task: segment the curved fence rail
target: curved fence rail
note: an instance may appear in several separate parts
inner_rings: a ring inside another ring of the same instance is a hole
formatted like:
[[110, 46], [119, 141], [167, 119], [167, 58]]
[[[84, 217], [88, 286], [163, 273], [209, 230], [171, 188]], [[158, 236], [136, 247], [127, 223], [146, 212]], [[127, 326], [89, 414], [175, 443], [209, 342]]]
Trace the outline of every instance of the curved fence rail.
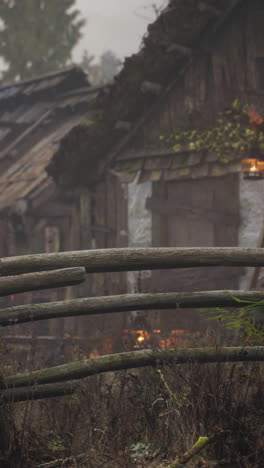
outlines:
[[[227, 362], [251, 362], [264, 361], [264, 347], [233, 347], [217, 349], [215, 348], [193, 348], [166, 350], [146, 350], [122, 353], [98, 357], [70, 363], [24, 374], [14, 376], [6, 378], [6, 386], [10, 389], [4, 391], [2, 394], [3, 401], [11, 401], [13, 391], [14, 401], [23, 401], [26, 395], [31, 399], [37, 399], [45, 397], [51, 397], [73, 393], [76, 388], [78, 380], [86, 377], [103, 373], [159, 365], [163, 361], [169, 362], [176, 365], [196, 362], [202, 364], [206, 363]], [[65, 388], [61, 383], [65, 382]]]
[[147, 270], [197, 267], [224, 266], [264, 266], [264, 249], [237, 248], [233, 247], [225, 248], [220, 247], [218, 248], [135, 248], [105, 249], [45, 254], [30, 255], [15, 257], [2, 258], [0, 262], [0, 275], [11, 275], [57, 269], [76, 267], [84, 267], [88, 273], [105, 272]]
[[[78, 284], [85, 280], [86, 273], [101, 272], [148, 270], [177, 268], [223, 266], [264, 266], [264, 249], [222, 248], [148, 248], [144, 249], [112, 249], [32, 255], [0, 259], [0, 295], [13, 294], [18, 292]], [[63, 395], [73, 393], [78, 386], [78, 380], [87, 376], [105, 372], [157, 365], [161, 361], [171, 361], [177, 364], [190, 363], [252, 361], [264, 361], [264, 347], [252, 347], [245, 348], [199, 349], [148, 350], [104, 356], [40, 370], [31, 373], [4, 378], [5, 389], [1, 390], [0, 402], [21, 401]], [[0, 326], [6, 326], [45, 319], [141, 310], [221, 307], [236, 307], [246, 305], [248, 301], [264, 301], [264, 291], [204, 291], [185, 293], [138, 294], [79, 299], [43, 304], [26, 305], [0, 310]]]
[[0, 312], [0, 326], [10, 326], [25, 323], [57, 318], [87, 316], [101, 314], [107, 314], [115, 312], [124, 312], [146, 310], [165, 310], [194, 309], [224, 307], [233, 308], [247, 306], [249, 301], [264, 301], [264, 291], [226, 291], [208, 291], [189, 293], [167, 293], [145, 294], [132, 294], [84, 298], [71, 300], [20, 306], [3, 309]]

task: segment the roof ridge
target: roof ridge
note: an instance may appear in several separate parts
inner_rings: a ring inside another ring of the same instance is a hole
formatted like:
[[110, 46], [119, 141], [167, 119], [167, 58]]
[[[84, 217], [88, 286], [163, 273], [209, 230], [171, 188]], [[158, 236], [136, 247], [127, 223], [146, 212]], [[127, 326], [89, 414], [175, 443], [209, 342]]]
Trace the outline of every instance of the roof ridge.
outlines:
[[62, 70], [59, 70], [55, 72], [51, 72], [41, 75], [37, 76], [34, 78], [29, 79], [15, 82], [11, 82], [3, 86], [0, 86], [0, 91], [2, 91], [6, 90], [10, 88], [19, 87], [26, 85], [31, 85], [29, 84], [37, 83], [50, 78], [54, 78], [62, 75], [65, 74], [65, 75], [72, 72], [82, 72], [85, 77], [86, 74], [82, 68], [83, 67], [77, 66], [79, 65], [75, 65], [73, 66], [67, 67]]

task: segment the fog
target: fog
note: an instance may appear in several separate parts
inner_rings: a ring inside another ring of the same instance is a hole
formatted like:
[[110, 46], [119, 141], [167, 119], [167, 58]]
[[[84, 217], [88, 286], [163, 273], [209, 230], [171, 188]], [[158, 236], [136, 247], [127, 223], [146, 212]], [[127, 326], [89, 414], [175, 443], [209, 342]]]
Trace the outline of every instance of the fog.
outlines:
[[74, 56], [75, 60], [79, 60], [85, 48], [93, 55], [98, 56], [108, 49], [112, 50], [121, 58], [128, 56], [137, 51], [143, 36], [146, 32], [148, 23], [152, 22], [155, 17], [155, 13], [152, 5], [154, 4], [158, 7], [165, 5], [167, 2], [163, 0], [77, 0], [76, 5], [81, 11], [87, 22], [83, 30], [83, 37], [78, 46], [76, 47]]
[[191, 467], [264, 468], [264, 139], [264, 0], [0, 0], [0, 468], [140, 468]]

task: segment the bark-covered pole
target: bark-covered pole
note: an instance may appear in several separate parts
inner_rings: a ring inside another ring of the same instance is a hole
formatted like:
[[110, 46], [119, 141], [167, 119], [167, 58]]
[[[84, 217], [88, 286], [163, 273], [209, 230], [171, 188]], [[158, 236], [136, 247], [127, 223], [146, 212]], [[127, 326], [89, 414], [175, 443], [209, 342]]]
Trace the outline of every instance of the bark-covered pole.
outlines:
[[98, 314], [106, 314], [114, 312], [124, 312], [136, 310], [162, 310], [160, 309], [174, 310], [186, 308], [239, 307], [248, 305], [247, 301], [259, 301], [264, 300], [264, 291], [207, 291], [203, 292], [183, 293], [136, 294], [86, 298], [55, 302], [38, 304], [18, 306], [0, 310], [0, 326], [6, 326], [29, 322], [55, 318], [84, 316]]
[[218, 247], [216, 248], [131, 248], [109, 249], [101, 249], [82, 251], [31, 255], [15, 257], [2, 258], [0, 264], [0, 275], [12, 275], [47, 270], [84, 266], [87, 272], [103, 272], [126, 271], [149, 270], [175, 268], [198, 267], [223, 266], [264, 266], [264, 249], [260, 248], [257, 249], [233, 247]]
[[26, 401], [42, 399], [53, 397], [63, 396], [72, 394], [76, 391], [80, 381], [70, 381], [68, 382], [60, 382], [51, 384], [31, 386], [15, 388], [4, 390], [3, 389], [2, 394], [0, 390], [0, 416], [1, 414], [1, 404], [8, 403], [12, 403]]
[[163, 350], [146, 350], [122, 353], [93, 358], [31, 372], [30, 374], [24, 374], [7, 377], [5, 383], [9, 388], [26, 386], [81, 379], [93, 375], [108, 372], [156, 365], [162, 361], [170, 361], [176, 364], [181, 364], [191, 362], [208, 363], [219, 362], [258, 361], [264, 361], [264, 347], [231, 347], [222, 349], [210, 348], [194, 348]]
[[59, 287], [79, 284], [85, 281], [86, 277], [85, 268], [80, 267], [66, 269], [31, 273], [14, 276], [8, 276], [0, 278], [0, 296], [5, 296], [25, 292]]

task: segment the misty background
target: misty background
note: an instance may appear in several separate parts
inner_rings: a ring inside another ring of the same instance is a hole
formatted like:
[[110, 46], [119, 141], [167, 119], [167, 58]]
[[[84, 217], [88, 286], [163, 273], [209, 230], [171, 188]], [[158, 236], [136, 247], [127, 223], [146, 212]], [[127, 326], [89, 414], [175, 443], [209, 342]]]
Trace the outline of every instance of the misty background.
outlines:
[[83, 53], [84, 49], [89, 49], [90, 52], [97, 57], [108, 49], [112, 50], [122, 59], [126, 56], [128, 56], [137, 51], [143, 36], [146, 32], [147, 24], [152, 22], [155, 17], [155, 5], [158, 9], [166, 4], [166, 0], [88, 0], [77, 0], [76, 5], [80, 10], [86, 20], [86, 24], [83, 30], [83, 37], [74, 52], [74, 58], [79, 60]]
[[147, 32], [147, 25], [152, 22], [159, 14], [161, 9], [167, 4], [167, 0], [62, 0], [55, 0], [51, 2], [46, 0], [38, 0], [21, 2], [17, 0], [3, 0], [0, 4], [0, 73], [1, 85], [18, 81], [30, 79], [50, 72], [54, 72], [72, 65], [80, 65], [88, 73], [91, 85], [100, 85], [110, 82], [121, 69], [125, 57], [137, 52], [140, 47], [143, 37]]

